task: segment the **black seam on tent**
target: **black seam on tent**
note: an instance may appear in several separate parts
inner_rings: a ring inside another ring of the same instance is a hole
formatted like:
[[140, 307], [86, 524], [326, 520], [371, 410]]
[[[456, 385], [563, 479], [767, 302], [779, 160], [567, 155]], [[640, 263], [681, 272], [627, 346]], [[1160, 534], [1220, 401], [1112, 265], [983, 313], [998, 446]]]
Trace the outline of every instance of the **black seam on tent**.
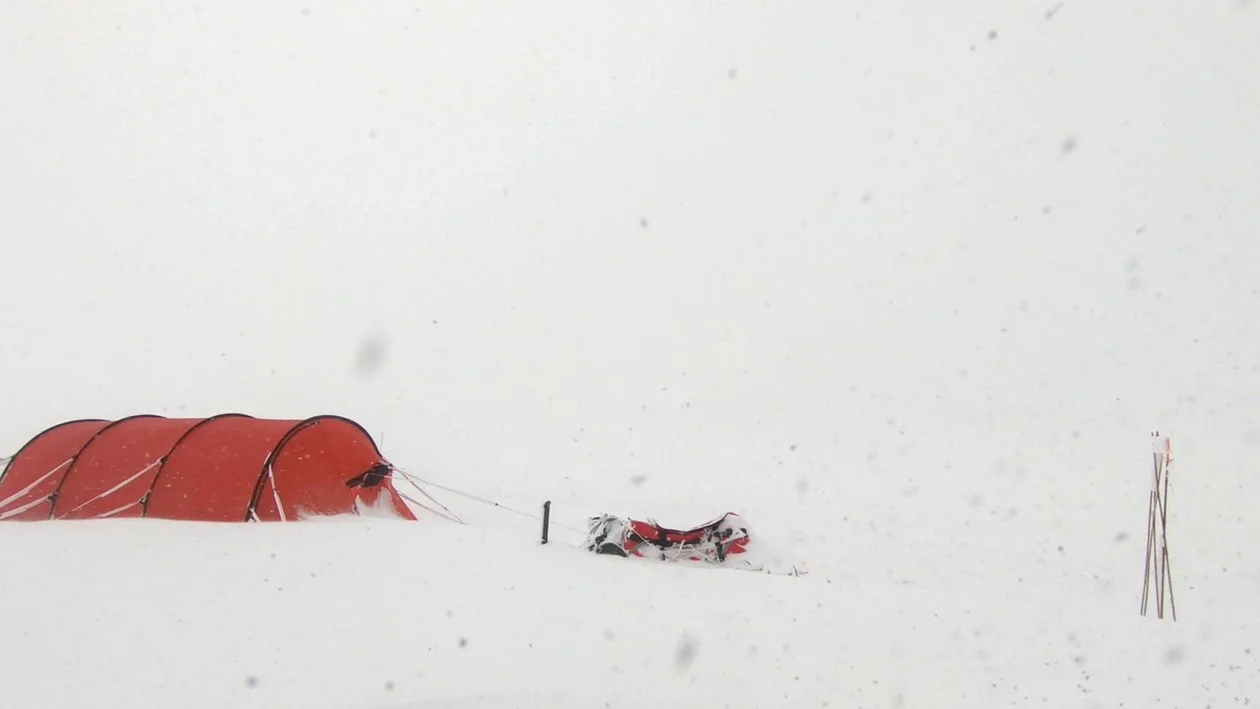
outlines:
[[156, 487], [156, 483], [165, 469], [171, 456], [185, 441], [189, 436], [202, 427], [225, 418], [237, 418], [235, 417], [254, 419], [251, 415], [240, 413], [222, 413], [204, 419], [191, 427], [182, 435], [174, 443], [163, 458], [158, 470], [151, 481], [148, 489], [142, 499], [142, 517], [147, 517], [148, 509], [152, 493]]
[[[98, 419], [86, 418], [66, 421], [56, 424], [45, 429], [31, 438], [14, 454], [10, 458], [4, 469], [0, 474], [0, 487], [2, 487], [5, 479], [11, 467], [21, 458], [23, 453], [32, 445], [41, 438], [55, 430], [68, 426], [81, 423], [96, 422], [106, 422], [108, 419]], [[77, 457], [77, 451], [73, 457]], [[82, 445], [79, 450], [82, 451]]]
[[384, 459], [378, 445], [368, 431], [359, 423], [343, 416], [331, 414], [326, 414], [308, 418], [298, 423], [290, 429], [281, 437], [264, 463], [260, 471], [249, 506], [246, 511], [245, 519], [247, 523], [256, 512], [256, 508], [260, 500], [267, 476], [267, 472], [284, 448], [297, 433], [310, 426], [316, 425], [325, 420], [338, 420], [349, 424], [358, 429], [370, 444], [378, 457]]
[[90, 437], [78, 451], [66, 472], [61, 478], [56, 488], [50, 497], [52, 504], [49, 511], [48, 519], [54, 519], [56, 509], [59, 496], [66, 480], [75, 469], [84, 452], [104, 433], [130, 421], [153, 418], [164, 419], [165, 417], [153, 414], [138, 414], [113, 421], [99, 430]]

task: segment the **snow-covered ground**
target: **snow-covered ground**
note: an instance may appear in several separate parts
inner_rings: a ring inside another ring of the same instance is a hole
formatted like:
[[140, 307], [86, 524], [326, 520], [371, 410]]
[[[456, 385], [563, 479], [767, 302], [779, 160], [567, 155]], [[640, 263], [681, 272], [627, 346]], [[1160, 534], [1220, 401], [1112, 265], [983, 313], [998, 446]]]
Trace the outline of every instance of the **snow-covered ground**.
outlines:
[[[1255, 458], [1260, 451], [1260, 139], [1260, 10], [1246, 2], [1175, 3], [799, 3], [752, 6], [549, 4], [188, 3], [111, 0], [86, 6], [43, 2], [9, 9], [0, 30], [0, 456], [58, 420], [149, 412], [196, 417], [230, 410], [283, 419], [335, 412], [365, 424], [400, 468], [463, 493], [430, 490], [468, 523], [351, 518], [282, 525], [207, 525], [151, 520], [0, 525], [0, 707], [154, 706], [391, 709], [446, 706], [1225, 707], [1260, 701], [1260, 557]], [[805, 561], [811, 573], [793, 577], [634, 562], [575, 550], [585, 517], [601, 513], [649, 516], [676, 527], [700, 522], [736, 510], [782, 561]], [[1151, 430], [1170, 432], [1176, 449], [1169, 526], [1178, 622], [1139, 616]], [[553, 544], [539, 545], [534, 513], [553, 500]]]
[[[503, 514], [452, 500], [452, 508], [469, 515], [467, 527], [443, 521], [410, 523], [364, 518], [260, 527], [205, 525], [152, 520], [15, 525], [0, 537], [8, 572], [1, 586], [7, 706], [495, 707], [797, 706], [1229, 706], [1253, 697], [1259, 680], [1253, 585], [1206, 611], [1204, 599], [1220, 594], [1218, 583], [1196, 588], [1179, 574], [1178, 601], [1185, 617], [1175, 625], [1137, 615], [1134, 564], [1102, 564], [1110, 554], [970, 535], [955, 525], [916, 530], [923, 538], [889, 537], [864, 526], [823, 519], [796, 546], [815, 564], [810, 574], [796, 578], [592, 556], [565, 544], [564, 534], [542, 547], [524, 516], [515, 531], [488, 518]], [[1132, 542], [1117, 545], [1135, 563], [1141, 552]]]

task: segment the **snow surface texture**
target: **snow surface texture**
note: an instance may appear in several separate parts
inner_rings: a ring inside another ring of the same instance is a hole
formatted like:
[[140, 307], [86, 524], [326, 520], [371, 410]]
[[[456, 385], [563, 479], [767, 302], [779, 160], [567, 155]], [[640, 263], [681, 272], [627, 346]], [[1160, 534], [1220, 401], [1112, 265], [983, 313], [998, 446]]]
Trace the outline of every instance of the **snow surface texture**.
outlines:
[[[368, 518], [253, 528], [140, 521], [0, 527], [4, 707], [321, 707], [355, 709], [452, 706], [1219, 707], [1260, 702], [1260, 557], [1255, 458], [1260, 451], [1260, 139], [1260, 9], [1250, 2], [952, 3], [599, 4], [207, 3], [109, 0], [90, 4], [25, 3], [0, 22], [0, 334], [0, 455], [58, 420], [138, 414], [348, 415], [370, 428], [392, 461], [413, 473], [530, 512], [552, 498], [557, 522], [580, 528], [587, 514], [638, 515], [687, 526], [733, 510], [811, 569], [799, 578], [652, 565], [574, 552], [563, 544], [538, 546], [534, 519], [435, 491], [471, 524]], [[1168, 521], [1179, 623], [1138, 616], [1152, 429], [1169, 432], [1176, 450]]]

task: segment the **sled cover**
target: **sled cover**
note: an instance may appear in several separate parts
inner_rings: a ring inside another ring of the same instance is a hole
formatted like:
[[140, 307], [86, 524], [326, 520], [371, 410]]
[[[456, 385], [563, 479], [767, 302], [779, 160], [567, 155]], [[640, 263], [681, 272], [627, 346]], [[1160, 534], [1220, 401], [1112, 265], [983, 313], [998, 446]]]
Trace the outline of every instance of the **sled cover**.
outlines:
[[739, 515], [729, 512], [705, 524], [688, 529], [673, 529], [651, 522], [605, 514], [589, 518], [585, 549], [594, 553], [672, 561], [703, 562], [721, 564], [734, 557], [744, 554], [750, 541], [748, 526]]

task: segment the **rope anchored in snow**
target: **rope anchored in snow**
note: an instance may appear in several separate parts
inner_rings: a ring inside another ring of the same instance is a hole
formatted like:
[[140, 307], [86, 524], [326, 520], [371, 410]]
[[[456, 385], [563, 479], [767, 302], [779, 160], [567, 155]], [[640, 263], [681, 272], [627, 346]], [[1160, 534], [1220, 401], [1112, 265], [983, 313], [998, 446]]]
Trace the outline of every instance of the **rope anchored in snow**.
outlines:
[[[553, 521], [550, 515], [550, 502], [545, 503], [543, 515], [534, 514], [520, 510], [491, 499], [417, 477], [397, 467], [391, 467], [392, 471], [397, 473], [435, 504], [439, 505], [447, 514], [461, 523], [455, 514], [439, 503], [420, 486], [423, 485], [445, 491], [471, 500], [487, 506], [496, 508], [540, 522], [546, 520], [545, 528], [556, 527], [585, 535], [585, 531]], [[548, 532], [544, 530], [544, 540]], [[421, 505], [428, 509], [427, 505]]]

